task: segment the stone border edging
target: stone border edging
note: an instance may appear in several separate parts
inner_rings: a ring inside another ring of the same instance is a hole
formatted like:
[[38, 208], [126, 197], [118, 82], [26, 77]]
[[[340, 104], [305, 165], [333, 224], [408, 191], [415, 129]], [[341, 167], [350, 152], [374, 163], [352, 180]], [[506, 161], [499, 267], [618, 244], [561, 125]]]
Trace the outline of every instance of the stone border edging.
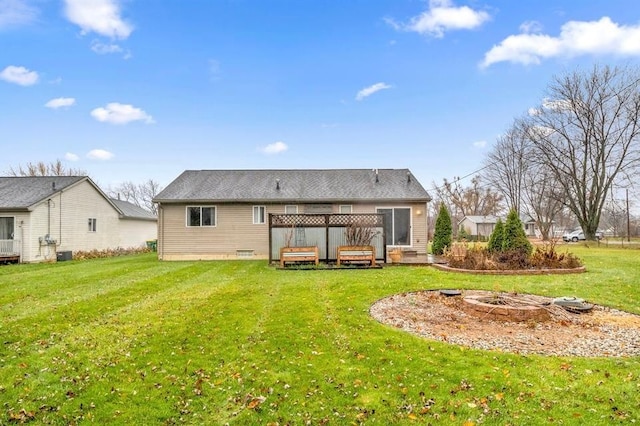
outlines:
[[556, 269], [534, 269], [512, 270], [476, 270], [456, 268], [449, 267], [448, 265], [434, 263], [430, 265], [442, 271], [451, 272], [472, 274], [495, 275], [539, 275], [562, 274], [574, 274], [586, 272], [586, 267], [582, 266], [577, 268], [565, 269], [560, 268]]

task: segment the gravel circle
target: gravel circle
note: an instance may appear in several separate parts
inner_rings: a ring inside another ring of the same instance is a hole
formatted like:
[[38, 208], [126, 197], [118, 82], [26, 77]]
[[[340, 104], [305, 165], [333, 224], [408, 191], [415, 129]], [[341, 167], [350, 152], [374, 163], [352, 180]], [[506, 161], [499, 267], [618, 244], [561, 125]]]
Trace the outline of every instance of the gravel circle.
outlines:
[[604, 306], [596, 305], [587, 313], [571, 313], [558, 306], [551, 304], [553, 298], [530, 295], [523, 295], [529, 300], [549, 306], [550, 320], [542, 322], [508, 322], [488, 320], [469, 315], [461, 309], [462, 299], [466, 296], [492, 296], [493, 292], [465, 290], [461, 296], [452, 297], [443, 295], [437, 290], [428, 290], [395, 295], [379, 300], [371, 306], [370, 313], [377, 321], [425, 338], [476, 349], [491, 350], [521, 354], [536, 354], [556, 356], [599, 357], [621, 357], [640, 356], [640, 316]]

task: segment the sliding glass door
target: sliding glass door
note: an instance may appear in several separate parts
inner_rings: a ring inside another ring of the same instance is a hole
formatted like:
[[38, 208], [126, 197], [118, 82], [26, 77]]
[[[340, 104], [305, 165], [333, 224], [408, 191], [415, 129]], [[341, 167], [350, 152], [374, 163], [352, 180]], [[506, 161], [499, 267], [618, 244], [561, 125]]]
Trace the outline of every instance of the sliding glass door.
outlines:
[[376, 208], [377, 213], [384, 214], [384, 225], [386, 237], [385, 244], [393, 246], [411, 246], [411, 209], [406, 207], [396, 207], [392, 208]]

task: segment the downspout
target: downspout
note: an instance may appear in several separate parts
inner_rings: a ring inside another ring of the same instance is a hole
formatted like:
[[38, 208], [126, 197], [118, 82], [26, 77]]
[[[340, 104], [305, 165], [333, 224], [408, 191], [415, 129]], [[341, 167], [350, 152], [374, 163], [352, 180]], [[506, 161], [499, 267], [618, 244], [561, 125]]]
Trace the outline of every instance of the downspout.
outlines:
[[51, 205], [52, 201], [50, 198], [47, 200], [48, 212], [48, 220], [47, 233], [50, 237], [51, 227]]
[[159, 233], [159, 237], [157, 245], [158, 255], [159, 260], [163, 260], [164, 256], [164, 209], [162, 204], [158, 203], [159, 220], [158, 221]]
[[59, 229], [58, 242], [58, 246], [62, 246], [62, 211], [62, 192], [64, 191], [60, 191], [59, 198]]

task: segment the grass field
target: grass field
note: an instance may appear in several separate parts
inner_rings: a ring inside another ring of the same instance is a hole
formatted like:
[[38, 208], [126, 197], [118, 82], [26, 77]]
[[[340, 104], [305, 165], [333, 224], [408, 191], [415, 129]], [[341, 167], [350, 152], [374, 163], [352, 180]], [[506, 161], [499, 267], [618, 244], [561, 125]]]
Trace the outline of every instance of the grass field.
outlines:
[[467, 288], [561, 296], [571, 295], [640, 314], [640, 251], [576, 246], [571, 249], [585, 261], [588, 273], [577, 275], [503, 277], [452, 274], [425, 267], [392, 267], [370, 270], [320, 270], [280, 271], [258, 261], [158, 262], [152, 254], [96, 260], [0, 267], [0, 424], [27, 422], [38, 424], [251, 424], [262, 425], [337, 424], [452, 424], [456, 425], [621, 424], [640, 422], [640, 358], [566, 358], [529, 356], [473, 350], [422, 339], [378, 323], [367, 314], [374, 301], [395, 293], [422, 289]]

